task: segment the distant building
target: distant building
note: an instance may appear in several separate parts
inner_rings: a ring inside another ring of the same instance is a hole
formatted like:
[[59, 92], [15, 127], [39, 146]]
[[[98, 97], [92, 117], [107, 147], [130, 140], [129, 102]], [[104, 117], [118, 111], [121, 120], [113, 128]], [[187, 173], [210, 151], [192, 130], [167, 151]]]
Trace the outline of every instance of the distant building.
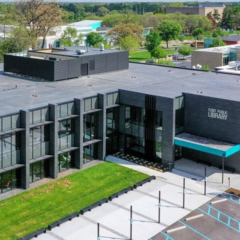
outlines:
[[[81, 43], [79, 44], [82, 46], [86, 45], [86, 38], [89, 33], [93, 32], [97, 32], [97, 29], [101, 27], [102, 23], [102, 21], [98, 20], [83, 20], [85, 21], [76, 22], [60, 26], [56, 27], [49, 31], [49, 33], [47, 37], [46, 38], [45, 44], [43, 48], [49, 48], [60, 47], [59, 39], [60, 39], [64, 31], [65, 30], [69, 27], [74, 28], [76, 29], [78, 34], [82, 34], [83, 35], [83, 39]], [[41, 37], [40, 40], [42, 39]]]
[[237, 61], [240, 60], [240, 45], [232, 45], [230, 46], [224, 46], [211, 48], [207, 48], [199, 50], [192, 51], [191, 60], [192, 66], [199, 64], [203, 66], [204, 65], [208, 65], [211, 69], [215, 69], [216, 67], [225, 66], [229, 64], [229, 62]]
[[213, 12], [214, 10], [218, 10], [218, 12], [221, 16], [225, 7], [225, 5], [223, 4], [202, 4], [198, 6], [188, 7], [189, 6], [180, 7], [166, 7], [166, 13], [174, 13], [179, 12], [183, 14], [195, 15], [208, 16], [206, 15], [210, 12]]
[[240, 34], [236, 35], [234, 35], [226, 36], [221, 38], [223, 42], [224, 42], [228, 45], [231, 45], [240, 44]]

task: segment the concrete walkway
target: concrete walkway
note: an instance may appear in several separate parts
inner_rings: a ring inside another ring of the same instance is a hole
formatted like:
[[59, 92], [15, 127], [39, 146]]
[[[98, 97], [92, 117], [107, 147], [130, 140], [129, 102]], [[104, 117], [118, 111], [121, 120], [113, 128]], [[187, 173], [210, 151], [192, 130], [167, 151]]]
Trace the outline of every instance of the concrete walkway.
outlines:
[[[100, 223], [100, 239], [130, 239], [130, 206], [133, 206], [133, 240], [145, 240], [150, 238], [189, 213], [193, 210], [205, 203], [227, 188], [227, 185], [220, 184], [221, 174], [217, 172], [210, 175], [208, 179], [207, 195], [203, 196], [203, 182], [199, 181], [195, 181], [190, 179], [194, 175], [178, 170], [181, 174], [176, 174], [167, 172], [163, 173], [111, 156], [107, 160], [136, 170], [151, 175], [155, 175], [157, 179], [140, 187], [135, 190], [128, 193], [85, 214], [49, 231], [45, 234], [39, 235], [38, 240], [97, 240], [97, 223]], [[185, 209], [182, 208], [183, 199], [182, 188], [183, 177], [184, 173], [186, 178], [186, 198]], [[158, 216], [158, 196], [160, 190], [162, 198], [161, 205], [161, 224], [157, 224]], [[225, 177], [226, 179], [230, 174], [233, 179], [233, 184], [236, 184], [240, 179], [239, 175], [234, 175], [227, 173]], [[183, 166], [184, 162], [178, 162]], [[185, 164], [192, 165], [186, 161]]]

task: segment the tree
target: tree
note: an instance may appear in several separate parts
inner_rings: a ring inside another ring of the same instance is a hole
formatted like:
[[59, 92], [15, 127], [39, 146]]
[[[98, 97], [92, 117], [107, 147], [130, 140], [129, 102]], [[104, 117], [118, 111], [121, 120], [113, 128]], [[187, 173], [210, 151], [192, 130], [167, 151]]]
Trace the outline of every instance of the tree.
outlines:
[[168, 6], [171, 7], [184, 7], [184, 3], [180, 2], [171, 2], [173, 3], [169, 3]]
[[212, 16], [213, 16], [215, 23], [218, 23], [219, 22], [221, 18], [220, 17], [220, 13], [219, 15], [218, 9], [214, 9]]
[[201, 39], [199, 38], [203, 35], [204, 31], [202, 28], [196, 28], [192, 33], [193, 36], [199, 40]]
[[44, 0], [20, 0], [15, 3], [15, 10], [12, 15], [13, 20], [15, 20], [18, 24], [20, 26], [27, 32], [28, 36], [31, 40], [32, 49], [36, 49], [38, 44], [38, 38], [41, 37], [45, 38], [50, 29], [61, 24], [63, 13], [64, 15], [64, 10], [60, 8], [59, 4], [51, 2], [45, 3], [44, 4]]
[[60, 39], [60, 44], [65, 47], [71, 46], [74, 45], [79, 45], [79, 43], [82, 39], [83, 37], [80, 33], [78, 36], [77, 31], [75, 28], [67, 27], [63, 34], [62, 35]]
[[99, 9], [98, 7], [97, 15], [102, 17], [103, 16], [107, 15], [109, 12], [109, 10], [108, 9], [104, 7], [100, 7]]
[[160, 57], [161, 58], [166, 58], [168, 54], [167, 53], [162, 47], [157, 47], [153, 49], [151, 53], [152, 57], [157, 58], [159, 62]]
[[119, 43], [119, 40], [128, 36], [132, 36], [134, 38], [140, 43], [141, 43], [141, 39], [143, 30], [142, 26], [133, 23], [129, 23], [125, 24], [123, 23], [116, 26], [107, 33], [107, 35], [111, 37], [112, 40], [116, 41], [116, 43]]
[[180, 48], [179, 46], [178, 53], [184, 56], [186, 56], [190, 55], [192, 50], [191, 49], [189, 46], [190, 45], [182, 45]]
[[87, 37], [87, 43], [91, 46], [95, 46], [97, 44], [102, 42], [103, 40], [102, 36], [97, 33], [93, 32], [92, 32], [88, 34]]
[[139, 44], [137, 40], [131, 36], [126, 36], [128, 37], [122, 38], [118, 41], [120, 41], [121, 48], [130, 52], [139, 48]]
[[210, 47], [212, 47], [225, 46], [226, 44], [226, 43], [222, 41], [220, 37], [219, 36], [213, 40], [213, 44], [210, 45]]
[[170, 40], [174, 40], [178, 38], [182, 30], [181, 26], [178, 24], [174, 22], [170, 21], [163, 21], [163, 23], [159, 24], [158, 30], [159, 28], [161, 38], [166, 41], [167, 45], [167, 49], [168, 48], [168, 44]]
[[182, 34], [181, 34], [178, 39], [182, 44], [185, 39], [185, 36]]
[[235, 18], [235, 13], [233, 8], [229, 7], [225, 7], [223, 12], [222, 19], [220, 25], [223, 28], [228, 29], [228, 28], [232, 29], [235, 25], [234, 16]]
[[161, 39], [159, 33], [153, 30], [151, 30], [149, 35], [147, 35], [145, 43], [145, 46], [146, 48], [150, 53], [152, 55], [151, 53], [154, 48], [158, 47], [161, 43]]

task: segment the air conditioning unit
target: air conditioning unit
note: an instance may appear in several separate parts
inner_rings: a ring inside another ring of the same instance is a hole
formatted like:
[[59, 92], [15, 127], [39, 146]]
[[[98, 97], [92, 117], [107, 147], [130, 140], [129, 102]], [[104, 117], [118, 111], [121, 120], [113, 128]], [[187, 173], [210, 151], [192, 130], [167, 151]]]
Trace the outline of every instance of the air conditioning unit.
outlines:
[[86, 53], [86, 50], [79, 49], [77, 51], [76, 49], [76, 53], [79, 55], [82, 55]]

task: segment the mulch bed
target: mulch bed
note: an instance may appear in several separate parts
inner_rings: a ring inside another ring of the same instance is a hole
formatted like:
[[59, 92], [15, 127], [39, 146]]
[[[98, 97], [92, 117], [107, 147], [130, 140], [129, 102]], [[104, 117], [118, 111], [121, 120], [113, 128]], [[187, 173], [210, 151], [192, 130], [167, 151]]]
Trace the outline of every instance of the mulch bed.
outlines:
[[225, 191], [228, 193], [233, 194], [237, 196], [240, 196], [240, 190], [233, 188], [229, 188], [229, 189]]

